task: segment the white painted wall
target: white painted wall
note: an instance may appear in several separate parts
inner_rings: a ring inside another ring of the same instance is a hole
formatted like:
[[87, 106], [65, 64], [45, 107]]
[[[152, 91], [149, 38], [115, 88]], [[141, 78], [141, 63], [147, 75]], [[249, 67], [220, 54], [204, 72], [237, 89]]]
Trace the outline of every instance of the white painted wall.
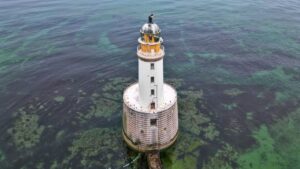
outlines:
[[[150, 106], [151, 102], [155, 102], [155, 107], [157, 107], [163, 104], [164, 97], [163, 94], [163, 86], [164, 82], [163, 77], [163, 59], [153, 62], [147, 62], [140, 59], [139, 59], [138, 63], [139, 69], [138, 75], [139, 79], [139, 101], [142, 106], [146, 108], [150, 108]], [[154, 95], [151, 95], [151, 89], [154, 89], [155, 93]], [[151, 76], [155, 77], [154, 78], [154, 83], [151, 83]], [[151, 63], [154, 63], [154, 68], [152, 71], [151, 68]]]

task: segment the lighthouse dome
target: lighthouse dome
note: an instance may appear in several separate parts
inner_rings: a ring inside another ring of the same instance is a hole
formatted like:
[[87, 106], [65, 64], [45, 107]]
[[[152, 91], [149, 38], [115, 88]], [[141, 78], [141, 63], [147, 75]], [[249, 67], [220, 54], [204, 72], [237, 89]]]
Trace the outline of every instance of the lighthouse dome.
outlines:
[[146, 34], [158, 34], [160, 33], [160, 29], [158, 25], [154, 23], [145, 23], [142, 27], [140, 31], [141, 33]]

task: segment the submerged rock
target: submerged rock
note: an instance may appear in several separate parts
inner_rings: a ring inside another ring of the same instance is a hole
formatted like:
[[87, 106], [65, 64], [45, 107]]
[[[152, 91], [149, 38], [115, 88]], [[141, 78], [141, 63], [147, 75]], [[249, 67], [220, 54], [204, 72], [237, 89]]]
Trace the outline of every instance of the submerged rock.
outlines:
[[214, 156], [210, 157], [208, 161], [204, 163], [202, 169], [232, 169], [236, 168], [232, 166], [236, 165], [235, 164], [238, 157], [238, 153], [228, 144], [225, 144], [222, 148], [218, 150], [216, 154]]

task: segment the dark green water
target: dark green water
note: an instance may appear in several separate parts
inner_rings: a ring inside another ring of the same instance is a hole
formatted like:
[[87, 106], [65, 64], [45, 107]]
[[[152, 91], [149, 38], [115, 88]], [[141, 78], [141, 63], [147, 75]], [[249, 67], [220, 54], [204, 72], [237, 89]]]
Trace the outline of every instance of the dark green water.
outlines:
[[[54, 0], [50, 1], [32, 0], [0, 0], [0, 165], [0, 169], [31, 169], [106, 168], [119, 169], [138, 155], [128, 149], [122, 141], [121, 134], [122, 90], [129, 84], [137, 81], [137, 66], [136, 49], [140, 26], [146, 22], [147, 16], [152, 12], [157, 15], [155, 21], [160, 25], [165, 42], [166, 53], [165, 62], [165, 75], [166, 81], [176, 86], [179, 96], [180, 135], [176, 144], [161, 154], [165, 168], [182, 169], [300, 169], [300, 0], [252, 0], [174, 1], [112, 1]], [[127, 168], [143, 168], [145, 159], [141, 158]]]

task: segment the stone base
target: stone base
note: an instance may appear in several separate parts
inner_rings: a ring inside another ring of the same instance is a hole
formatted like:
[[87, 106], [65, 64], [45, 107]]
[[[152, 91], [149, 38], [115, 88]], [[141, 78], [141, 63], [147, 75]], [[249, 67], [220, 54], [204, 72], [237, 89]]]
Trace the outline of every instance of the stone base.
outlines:
[[143, 145], [134, 144], [122, 129], [122, 133], [124, 141], [125, 141], [130, 148], [136, 151], [141, 152], [158, 151], [165, 149], [169, 147], [175, 143], [179, 133], [178, 130], [176, 134], [168, 143], [157, 145], [151, 145], [147, 146]]

